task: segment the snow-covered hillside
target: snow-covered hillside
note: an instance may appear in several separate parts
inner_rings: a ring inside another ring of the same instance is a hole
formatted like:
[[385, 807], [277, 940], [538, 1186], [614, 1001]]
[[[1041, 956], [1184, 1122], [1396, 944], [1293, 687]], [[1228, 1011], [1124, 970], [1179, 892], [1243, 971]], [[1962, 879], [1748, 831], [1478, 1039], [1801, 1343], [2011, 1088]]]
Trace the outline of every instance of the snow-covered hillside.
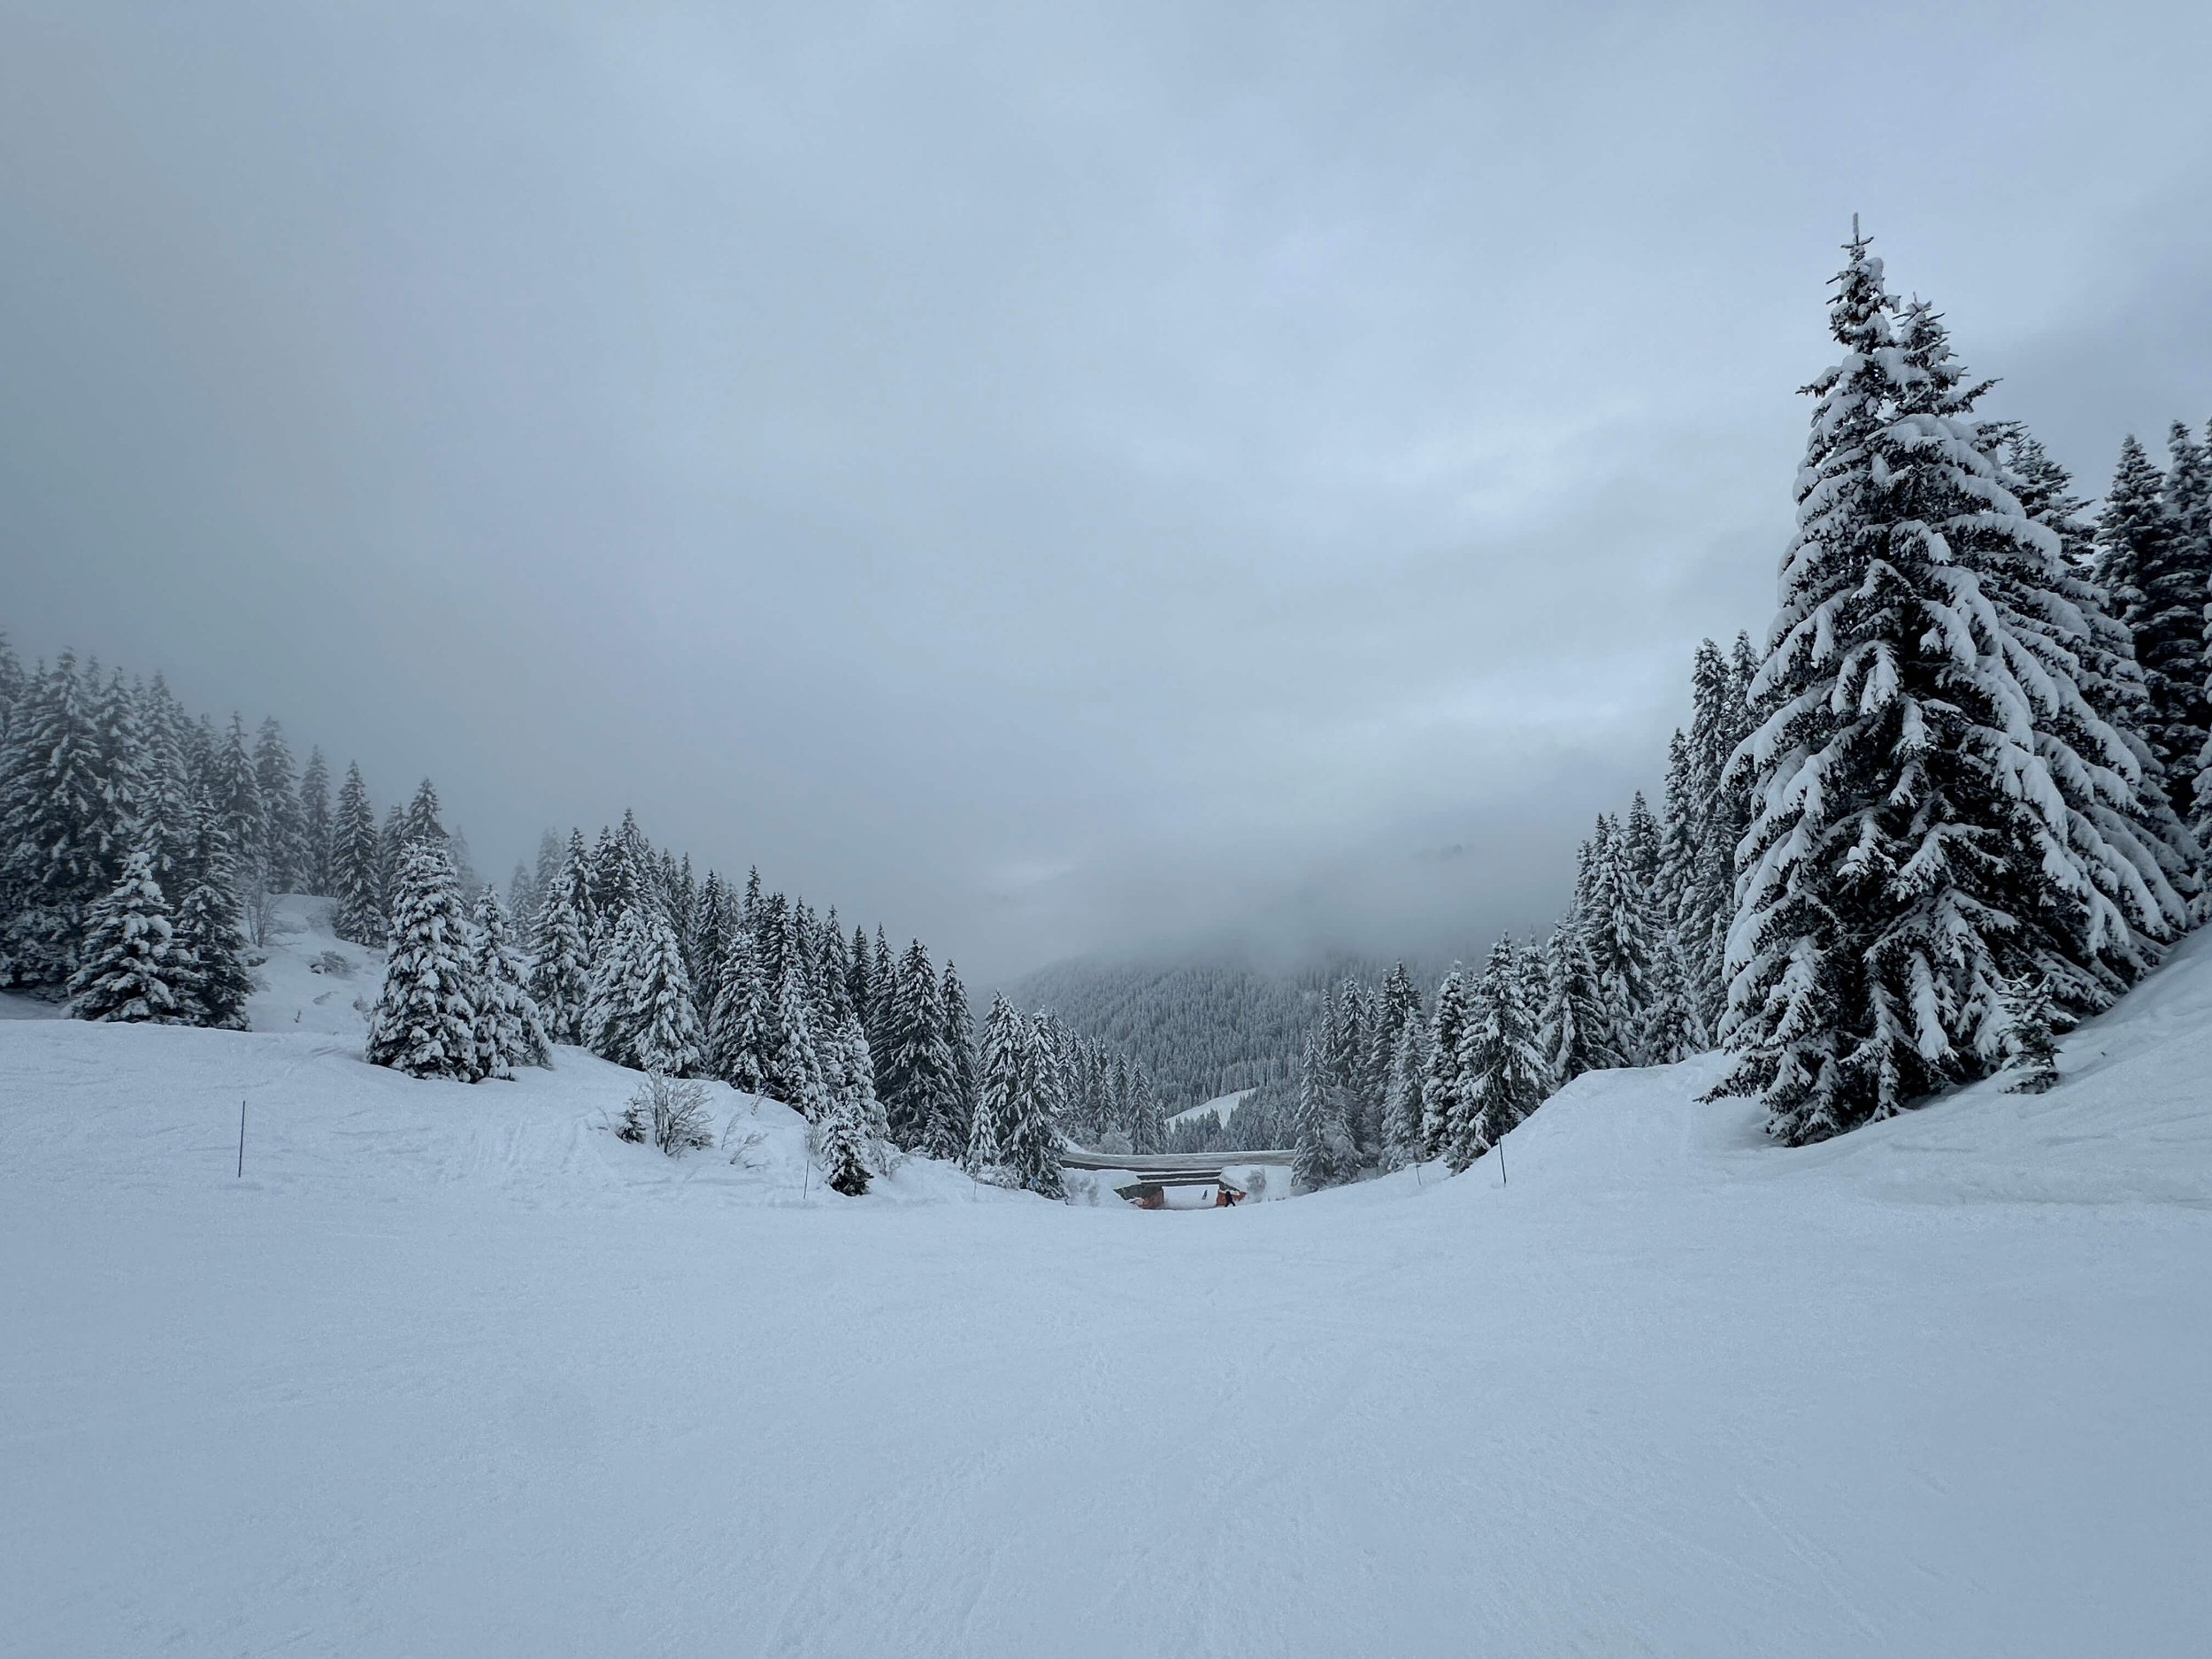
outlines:
[[1164, 1120], [1171, 1126], [1210, 1116], [1218, 1123], [1225, 1123], [1230, 1114], [1240, 1102], [1254, 1092], [1250, 1087], [1222, 1094], [1170, 1116]]
[[[1796, 1153], [1767, 1145], [1747, 1106], [1694, 1104], [1703, 1066], [1586, 1077], [1456, 1180], [1426, 1169], [1296, 1202], [1190, 1214], [1057, 1207], [917, 1164], [858, 1202], [808, 1185], [791, 1113], [731, 1094], [721, 1104], [745, 1150], [673, 1163], [599, 1130], [632, 1078], [568, 1049], [557, 1071], [477, 1087], [413, 1082], [360, 1064], [347, 1013], [375, 979], [308, 972], [324, 941], [299, 914], [245, 1033], [0, 1022], [0, 1652], [13, 1654], [1174, 1654], [2198, 1655], [2212, 1620], [2212, 941], [2200, 940], [2066, 1049], [2062, 1088], [2029, 1100], [1978, 1088], [1899, 1121]], [[239, 1100], [249, 1102], [246, 1179], [234, 1174]]]

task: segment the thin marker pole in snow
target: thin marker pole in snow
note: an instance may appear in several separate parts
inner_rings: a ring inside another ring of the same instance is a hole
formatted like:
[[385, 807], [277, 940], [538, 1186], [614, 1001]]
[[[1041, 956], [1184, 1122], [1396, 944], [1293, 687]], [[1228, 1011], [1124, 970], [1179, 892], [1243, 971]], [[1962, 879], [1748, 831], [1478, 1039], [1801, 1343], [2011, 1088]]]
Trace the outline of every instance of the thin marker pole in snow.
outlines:
[[1502, 1139], [1497, 1144], [1502, 1187], [1508, 1184]]
[[245, 1138], [247, 1102], [242, 1097], [240, 1133], [237, 1168], [238, 1178], [242, 1179], [242, 1163]]

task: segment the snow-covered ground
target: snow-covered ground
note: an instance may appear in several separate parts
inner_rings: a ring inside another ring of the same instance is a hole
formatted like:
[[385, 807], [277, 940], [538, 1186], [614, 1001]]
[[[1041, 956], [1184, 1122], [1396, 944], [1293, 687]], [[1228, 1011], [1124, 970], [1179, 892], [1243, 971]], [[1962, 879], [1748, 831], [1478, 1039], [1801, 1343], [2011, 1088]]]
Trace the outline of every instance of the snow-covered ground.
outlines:
[[[746, 1150], [673, 1163], [596, 1129], [629, 1076], [569, 1050], [557, 1072], [473, 1088], [411, 1082], [362, 1065], [332, 985], [300, 965], [326, 941], [305, 927], [279, 952], [250, 1035], [11, 1019], [0, 1040], [0, 1653], [419, 1655], [2202, 1655], [2212, 1601], [2212, 940], [2203, 940], [2067, 1049], [2065, 1087], [2037, 1100], [1979, 1090], [1819, 1148], [1777, 1150], [1741, 1104], [1694, 1105], [1702, 1066], [1588, 1078], [1551, 1104], [1460, 1179], [1424, 1170], [1301, 1202], [1186, 1214], [1053, 1206], [910, 1164], [879, 1196], [848, 1202], [806, 1182], [792, 1114], [730, 1094], [721, 1103]], [[239, 1100], [250, 1102], [245, 1179], [234, 1174]]]
[[1171, 1125], [1208, 1115], [1213, 1116], [1219, 1122], [1225, 1123], [1229, 1115], [1244, 1098], [1255, 1091], [1248, 1088], [1223, 1094], [1171, 1115], [1165, 1121]]

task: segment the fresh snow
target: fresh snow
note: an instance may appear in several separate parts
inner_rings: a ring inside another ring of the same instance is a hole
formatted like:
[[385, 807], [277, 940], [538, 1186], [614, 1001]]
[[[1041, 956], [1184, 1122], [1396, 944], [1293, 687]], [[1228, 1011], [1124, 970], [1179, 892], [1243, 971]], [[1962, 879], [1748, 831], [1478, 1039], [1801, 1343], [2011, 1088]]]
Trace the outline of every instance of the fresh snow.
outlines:
[[[0, 1026], [0, 1654], [948, 1655], [2198, 1655], [2212, 1625], [2212, 941], [2200, 940], [2063, 1049], [2062, 1087], [2035, 1098], [1982, 1087], [1799, 1152], [1768, 1144], [1752, 1103], [1695, 1104], [1712, 1063], [1582, 1078], [1459, 1179], [1430, 1166], [1307, 1199], [1187, 1215], [1056, 1205], [914, 1160], [861, 1200], [829, 1194], [806, 1171], [794, 1113], [723, 1091], [733, 1149], [673, 1162], [603, 1130], [635, 1078], [571, 1048], [512, 1083], [420, 1083], [362, 1064], [357, 998], [374, 997], [375, 962], [290, 902], [248, 1034], [14, 1018]], [[234, 1175], [239, 1101], [248, 1102], [245, 1179]], [[355, 977], [308, 971], [329, 949]]]
[[1185, 1109], [1164, 1120], [1171, 1125], [1195, 1119], [1202, 1116], [1211, 1115], [1220, 1123], [1225, 1124], [1230, 1114], [1243, 1099], [1255, 1091], [1249, 1087], [1217, 1096], [1198, 1105]]

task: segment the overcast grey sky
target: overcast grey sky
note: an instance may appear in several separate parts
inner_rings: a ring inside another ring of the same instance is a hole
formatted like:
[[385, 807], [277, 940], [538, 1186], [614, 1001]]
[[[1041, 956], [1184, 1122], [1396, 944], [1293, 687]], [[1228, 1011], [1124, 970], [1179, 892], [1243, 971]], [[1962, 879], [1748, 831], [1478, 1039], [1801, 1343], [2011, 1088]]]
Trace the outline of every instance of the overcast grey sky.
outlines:
[[380, 801], [433, 774], [485, 865], [503, 870], [546, 824], [599, 826], [632, 803], [656, 838], [930, 941], [987, 977], [1077, 951], [1225, 933], [1378, 948], [1548, 916], [1588, 816], [1656, 781], [1694, 640], [1766, 623], [1807, 412], [1793, 391], [1827, 360], [1821, 306], [1852, 211], [1863, 213], [1895, 281], [1944, 308], [1964, 357], [2099, 489], [2121, 434], [2212, 413], [2212, 6], [2171, 5], [1206, 5], [146, 4], [0, 0], [0, 620], [27, 656], [69, 645], [169, 677], [192, 706], [280, 714], [297, 743], [360, 759]]

